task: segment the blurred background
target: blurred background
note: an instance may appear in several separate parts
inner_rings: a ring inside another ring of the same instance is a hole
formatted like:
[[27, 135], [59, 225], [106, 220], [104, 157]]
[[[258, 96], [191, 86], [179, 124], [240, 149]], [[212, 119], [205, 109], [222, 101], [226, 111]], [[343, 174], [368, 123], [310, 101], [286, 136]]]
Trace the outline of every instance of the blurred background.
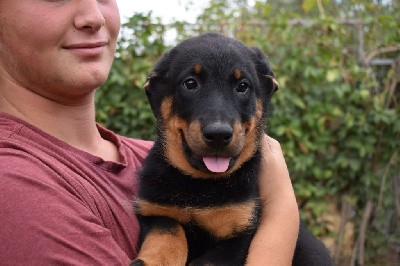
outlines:
[[209, 31], [219, 32], [241, 40], [249, 45], [259, 47], [269, 56], [269, 60], [280, 84], [280, 89], [273, 97], [273, 109], [265, 131], [282, 144], [293, 182], [302, 218], [306, 221], [312, 233], [323, 241], [330, 249], [338, 265], [400, 265], [400, 39], [400, 3], [396, 0], [292, 0], [258, 1], [235, 0], [185, 1], [142, 1], [118, 0], [124, 24], [122, 28], [115, 60], [108, 82], [97, 92], [97, 118], [100, 123], [123, 135], [138, 138], [155, 139], [154, 119], [143, 90], [147, 76], [157, 59], [172, 46], [183, 39]]

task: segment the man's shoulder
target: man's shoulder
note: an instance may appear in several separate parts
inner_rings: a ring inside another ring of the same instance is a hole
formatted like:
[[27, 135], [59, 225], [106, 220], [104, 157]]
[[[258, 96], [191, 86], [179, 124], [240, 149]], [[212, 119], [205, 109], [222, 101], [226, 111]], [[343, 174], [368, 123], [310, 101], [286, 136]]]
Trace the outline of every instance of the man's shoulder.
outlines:
[[18, 119], [7, 114], [3, 113], [0, 112], [0, 140], [3, 140], [8, 139], [14, 134], [19, 131], [22, 126], [23, 126]]
[[122, 145], [124, 145], [128, 148], [132, 150], [136, 153], [142, 154], [146, 154], [147, 155], [150, 149], [153, 147], [154, 143], [153, 141], [139, 139], [127, 137], [125, 136], [119, 136], [120, 140]]
[[141, 147], [148, 150], [149, 149], [153, 146], [154, 142], [154, 141], [139, 139], [122, 136], [119, 136], [121, 140], [122, 141], [127, 145], [135, 147]]
[[155, 142], [146, 140], [128, 137], [128, 136], [121, 135], [109, 129], [108, 129], [102, 125], [98, 124], [98, 129], [102, 137], [118, 145], [121, 145], [136, 153], [140, 155], [147, 154], [153, 145], [153, 143]]

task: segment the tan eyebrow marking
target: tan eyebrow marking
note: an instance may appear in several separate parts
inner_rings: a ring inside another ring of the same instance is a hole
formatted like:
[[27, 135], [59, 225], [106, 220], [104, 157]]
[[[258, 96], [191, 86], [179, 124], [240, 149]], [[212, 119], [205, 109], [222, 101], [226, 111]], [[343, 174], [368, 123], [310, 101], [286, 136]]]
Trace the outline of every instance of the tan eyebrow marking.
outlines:
[[202, 65], [198, 63], [198, 65], [197, 63], [194, 67], [194, 72], [198, 75], [201, 73], [202, 69]]
[[240, 70], [238, 69], [237, 68], [234, 72], [234, 76], [236, 79], [240, 79], [242, 75]]

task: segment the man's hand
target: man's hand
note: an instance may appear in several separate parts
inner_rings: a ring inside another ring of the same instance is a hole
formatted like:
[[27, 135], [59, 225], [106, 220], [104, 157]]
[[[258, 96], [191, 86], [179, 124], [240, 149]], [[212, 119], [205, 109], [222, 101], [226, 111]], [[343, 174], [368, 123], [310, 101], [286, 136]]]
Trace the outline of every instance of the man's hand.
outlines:
[[247, 261], [247, 265], [275, 265], [280, 266], [287, 265], [291, 265], [299, 230], [299, 214], [297, 204], [286, 163], [279, 142], [264, 134], [262, 141], [262, 153], [263, 157], [259, 174], [260, 192], [261, 200], [263, 205], [262, 218], [258, 229], [253, 239], [250, 247]]

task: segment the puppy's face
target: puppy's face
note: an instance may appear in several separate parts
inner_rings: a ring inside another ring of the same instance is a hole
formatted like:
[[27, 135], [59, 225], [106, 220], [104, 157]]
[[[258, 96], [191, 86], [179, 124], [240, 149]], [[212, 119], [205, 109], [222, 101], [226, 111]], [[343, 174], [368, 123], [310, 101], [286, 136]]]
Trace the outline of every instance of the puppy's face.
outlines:
[[197, 178], [215, 178], [229, 175], [252, 157], [258, 147], [271, 97], [276, 88], [272, 72], [269, 68], [264, 55], [257, 49], [248, 47], [236, 40], [215, 34], [208, 34], [189, 39], [183, 42], [169, 52], [158, 62], [146, 86], [146, 92], [157, 119], [159, 130], [159, 141], [163, 143], [165, 157], [170, 164], [178, 168], [183, 172]]

